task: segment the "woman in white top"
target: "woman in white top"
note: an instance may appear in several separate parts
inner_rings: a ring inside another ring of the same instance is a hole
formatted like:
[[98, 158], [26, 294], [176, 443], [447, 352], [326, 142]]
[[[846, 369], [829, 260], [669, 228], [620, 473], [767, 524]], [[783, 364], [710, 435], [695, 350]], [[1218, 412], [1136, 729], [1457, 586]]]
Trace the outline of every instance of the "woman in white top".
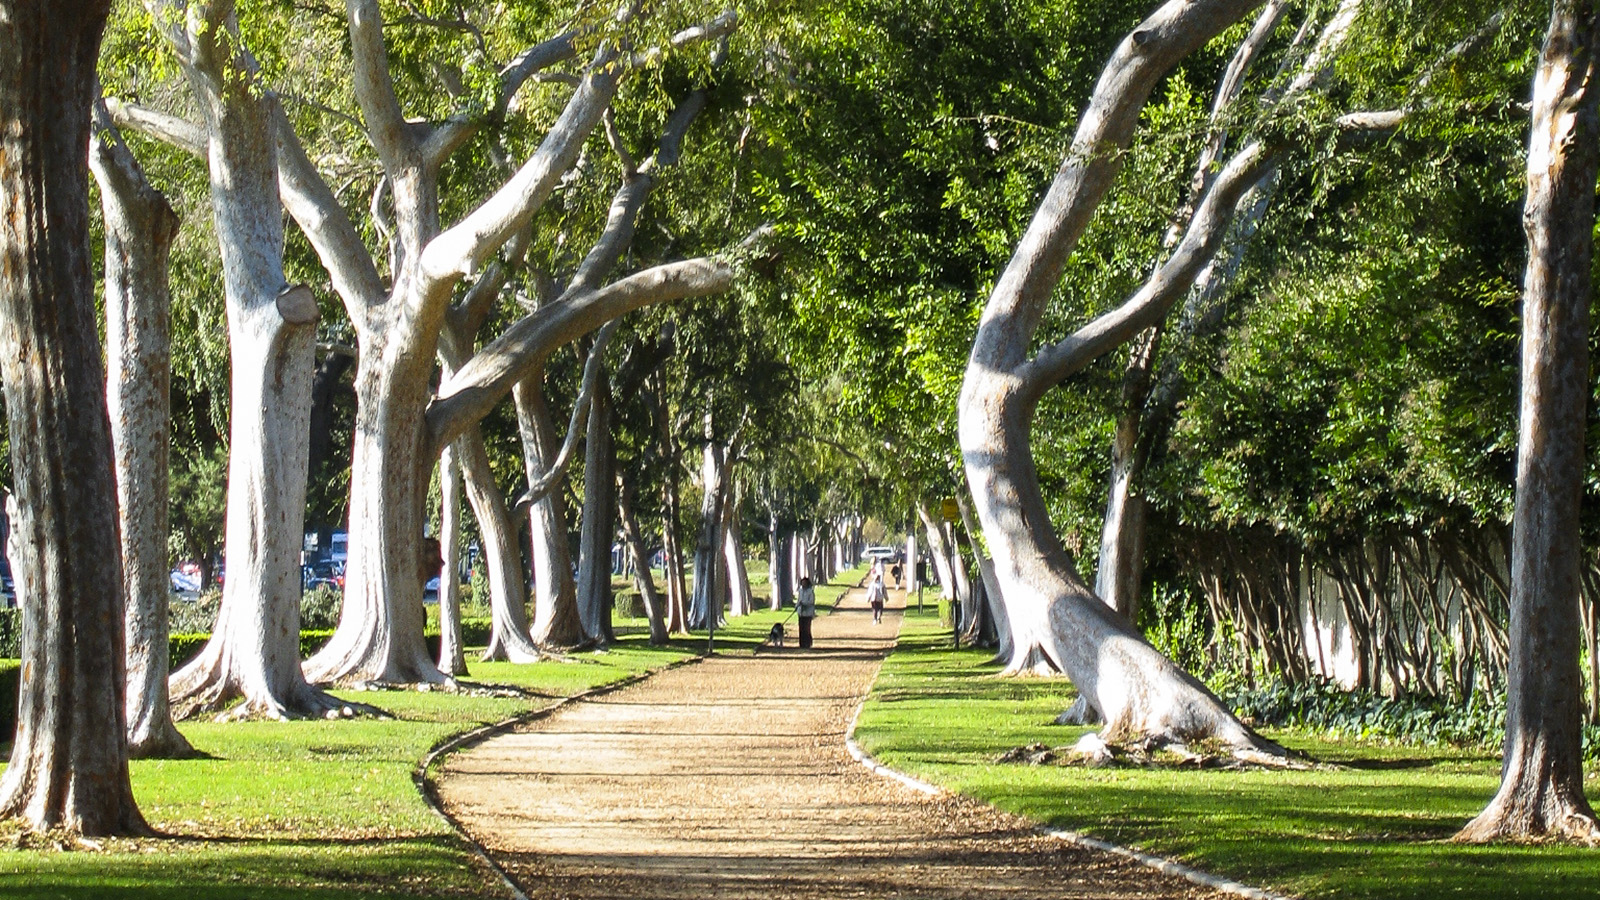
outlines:
[[874, 624], [880, 624], [887, 596], [881, 568], [875, 568], [867, 592], [867, 598], [873, 613]]

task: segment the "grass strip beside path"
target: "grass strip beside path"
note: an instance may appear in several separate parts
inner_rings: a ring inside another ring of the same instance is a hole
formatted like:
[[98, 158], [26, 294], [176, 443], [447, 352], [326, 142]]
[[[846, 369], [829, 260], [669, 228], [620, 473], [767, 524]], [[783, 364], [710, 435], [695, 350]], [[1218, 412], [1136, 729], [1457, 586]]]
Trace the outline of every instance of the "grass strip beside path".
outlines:
[[[1050, 722], [1074, 697], [1065, 679], [997, 678], [987, 650], [951, 650], [950, 634], [930, 615], [909, 611], [898, 648], [886, 662], [859, 719], [855, 740], [884, 764], [1038, 821], [1178, 860], [1208, 872], [1308, 898], [1377, 898], [1415, 900], [1456, 897], [1561, 900], [1600, 897], [1600, 849], [1558, 845], [1477, 847], [1451, 844], [1445, 841], [1484, 806], [1498, 785], [1499, 758], [1481, 752], [1329, 740], [1294, 731], [1273, 731], [1267, 736], [1341, 768], [1306, 771], [1245, 771], [1150, 769], [1098, 769], [994, 763], [1002, 752], [1025, 744], [1070, 745], [1088, 729], [1056, 726]], [[1600, 778], [1591, 772], [1586, 780], [1590, 797], [1600, 796]]]
[[[468, 683], [519, 688], [527, 696], [490, 696], [434, 691], [342, 692], [338, 695], [385, 709], [392, 720], [182, 723], [180, 729], [201, 755], [192, 759], [136, 761], [130, 764], [135, 796], [148, 821], [169, 838], [103, 841], [101, 851], [62, 849], [57, 842], [24, 834], [16, 822], [0, 824], [0, 840], [15, 848], [0, 852], [0, 897], [22, 899], [110, 897], [195, 900], [355, 900], [359, 898], [496, 897], [504, 891], [416, 791], [411, 777], [416, 764], [434, 747], [452, 736], [545, 706], [554, 700], [624, 679], [701, 653], [705, 636], [677, 636], [668, 647], [649, 647], [643, 620], [617, 618], [618, 643], [605, 652], [574, 653], [570, 659], [525, 665], [477, 662], [470, 652]], [[790, 611], [765, 611], [730, 620], [716, 632], [718, 654], [750, 653]], [[832, 588], [819, 589], [819, 601], [832, 602], [859, 573], [842, 573]]]

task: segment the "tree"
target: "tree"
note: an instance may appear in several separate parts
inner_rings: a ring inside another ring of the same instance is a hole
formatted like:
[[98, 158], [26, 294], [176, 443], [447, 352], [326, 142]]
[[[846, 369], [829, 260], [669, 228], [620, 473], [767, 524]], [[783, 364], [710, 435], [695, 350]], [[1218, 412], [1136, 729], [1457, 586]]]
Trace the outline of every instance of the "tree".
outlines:
[[214, 224], [224, 267], [232, 371], [227, 520], [224, 545], [229, 571], [213, 636], [199, 654], [171, 677], [172, 702], [182, 716], [215, 710], [241, 698], [231, 717], [317, 716], [351, 707], [306, 683], [299, 661], [300, 550], [304, 523], [317, 303], [307, 286], [287, 286], [283, 266], [283, 235], [274, 122], [281, 114], [275, 97], [260, 90], [257, 65], [242, 43], [232, 0], [204, 3], [151, 0], [150, 12], [179, 61], [201, 114], [201, 128], [183, 128], [181, 142], [207, 159]]
[[81, 2], [52, 4], [6, 3], [0, 28], [0, 201], [5, 207], [0, 250], [10, 262], [0, 273], [0, 368], [9, 425], [15, 502], [10, 556], [23, 609], [23, 643], [17, 726], [8, 768], [0, 779], [0, 815], [22, 817], [34, 829], [62, 828], [91, 835], [148, 833], [129, 783], [124, 697], [124, 593], [117, 526], [115, 474], [89, 264], [87, 160], [97, 57], [109, 3]]
[[126, 606], [125, 619], [128, 685], [125, 707], [130, 755], [138, 757], [182, 756], [193, 749], [172, 724], [168, 688], [169, 519], [170, 313], [168, 254], [180, 222], [164, 196], [153, 188], [113, 125], [103, 103], [97, 102], [89, 162], [100, 187], [105, 229], [105, 296], [108, 369], [107, 398], [115, 456]]
[[1582, 714], [1579, 665], [1581, 540], [1578, 515], [1585, 473], [1584, 432], [1589, 386], [1588, 352], [1597, 170], [1600, 166], [1600, 93], [1595, 86], [1600, 48], [1600, 13], [1592, 1], [1556, 0], [1534, 80], [1524, 215], [1529, 257], [1524, 282], [1520, 428], [1512, 541], [1510, 660], [1502, 782], [1489, 806], [1456, 836], [1463, 842], [1550, 836], [1600, 841], [1600, 823], [1584, 795], [1581, 748]]
[[[1082, 117], [1071, 149], [990, 297], [971, 352], [960, 403], [960, 439], [969, 482], [1004, 596], [1011, 599], [1010, 621], [1017, 652], [1031, 653], [1034, 645], [1071, 676], [1081, 695], [1104, 718], [1108, 740], [1140, 735], [1159, 740], [1216, 737], [1243, 753], [1282, 751], [1244, 727], [1201, 683], [1157, 652], [1124, 619], [1092, 595], [1052, 527], [1029, 447], [1032, 419], [1040, 396], [1062, 376], [1067, 357], [1079, 363], [1123, 342], [1145, 324], [1127, 321], [1141, 298], [1063, 342], [1031, 356], [1032, 339], [1073, 246], [1108, 189], [1138, 122], [1139, 111], [1158, 80], [1174, 65], [1257, 5], [1247, 0], [1204, 0], [1194, 3], [1167, 2], [1137, 26], [1116, 49]], [[1199, 226], [1207, 216], [1225, 216], [1259, 173], [1265, 147], [1237, 153], [1206, 195], [1185, 238], [1167, 265], [1199, 250]]]

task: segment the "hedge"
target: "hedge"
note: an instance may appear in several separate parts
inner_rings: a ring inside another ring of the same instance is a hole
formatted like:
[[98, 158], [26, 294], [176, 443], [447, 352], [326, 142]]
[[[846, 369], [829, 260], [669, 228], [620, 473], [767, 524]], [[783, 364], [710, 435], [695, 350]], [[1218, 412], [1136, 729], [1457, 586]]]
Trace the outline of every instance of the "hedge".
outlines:
[[[14, 734], [20, 676], [20, 609], [0, 609], [0, 733], [9, 741]], [[198, 653], [209, 639], [210, 634], [177, 634], [169, 637], [169, 660], [174, 670]], [[469, 646], [486, 646], [492, 629], [492, 620], [487, 618], [471, 618], [462, 621], [462, 641]], [[304, 658], [321, 648], [334, 633], [331, 629], [302, 631], [300, 635], [300, 654]], [[431, 655], [437, 659], [439, 639], [437, 632], [424, 635]]]

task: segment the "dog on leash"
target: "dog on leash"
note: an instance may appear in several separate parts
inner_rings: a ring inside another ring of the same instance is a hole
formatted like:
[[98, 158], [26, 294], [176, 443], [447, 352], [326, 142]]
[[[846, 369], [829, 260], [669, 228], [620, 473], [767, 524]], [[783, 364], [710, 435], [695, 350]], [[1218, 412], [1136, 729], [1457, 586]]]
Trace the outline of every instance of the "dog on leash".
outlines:
[[785, 631], [783, 623], [775, 623], [769, 631], [768, 640], [771, 645], [776, 648], [781, 648], [785, 646]]

